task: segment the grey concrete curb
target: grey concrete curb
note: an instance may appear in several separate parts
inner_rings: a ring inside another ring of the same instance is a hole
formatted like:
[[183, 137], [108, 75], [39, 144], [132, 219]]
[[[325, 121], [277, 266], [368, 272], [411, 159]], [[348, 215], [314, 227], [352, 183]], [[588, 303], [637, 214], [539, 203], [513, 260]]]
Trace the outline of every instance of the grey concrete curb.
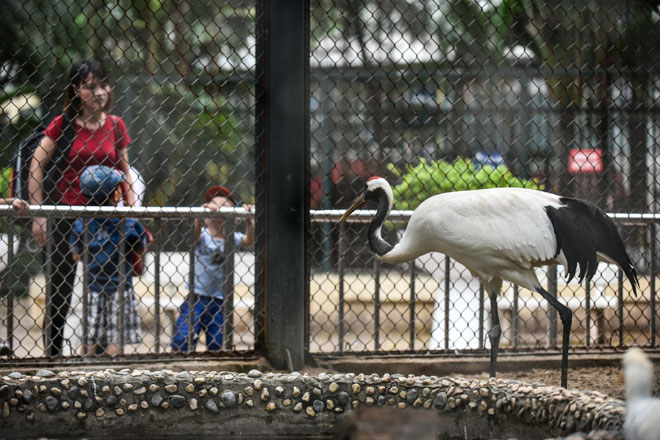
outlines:
[[[337, 374], [263, 373], [257, 370], [241, 373], [205, 371], [137, 370], [125, 369], [117, 371], [110, 369], [102, 371], [61, 371], [39, 370], [33, 376], [14, 372], [0, 378], [0, 438], [65, 437], [69, 438], [110, 437], [160, 438], [193, 435], [198, 438], [281, 436], [317, 436], [332, 437], [359, 418], [361, 411], [383, 409], [429, 413], [436, 422], [426, 428], [439, 435], [461, 437], [468, 428], [472, 438], [544, 438], [565, 436], [575, 432], [601, 432], [609, 438], [620, 438], [625, 415], [624, 403], [597, 392], [583, 392], [500, 379], [480, 380], [392, 374]], [[382, 428], [387, 429], [388, 419], [384, 418]]]

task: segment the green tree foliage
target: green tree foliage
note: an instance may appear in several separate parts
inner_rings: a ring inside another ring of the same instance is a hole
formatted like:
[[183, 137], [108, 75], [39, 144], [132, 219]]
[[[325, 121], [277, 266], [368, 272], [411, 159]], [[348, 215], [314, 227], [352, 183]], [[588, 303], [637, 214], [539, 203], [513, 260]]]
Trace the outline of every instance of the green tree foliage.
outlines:
[[401, 171], [392, 165], [388, 167], [392, 173], [399, 177], [401, 181], [393, 189], [395, 204], [395, 209], [408, 210], [414, 209], [424, 200], [433, 195], [447, 192], [499, 187], [521, 187], [535, 189], [541, 189], [533, 180], [521, 179], [517, 177], [504, 165], [495, 167], [487, 165], [478, 167], [470, 159], [458, 158], [452, 162], [443, 160], [429, 161], [422, 159], [416, 166], [409, 166]]

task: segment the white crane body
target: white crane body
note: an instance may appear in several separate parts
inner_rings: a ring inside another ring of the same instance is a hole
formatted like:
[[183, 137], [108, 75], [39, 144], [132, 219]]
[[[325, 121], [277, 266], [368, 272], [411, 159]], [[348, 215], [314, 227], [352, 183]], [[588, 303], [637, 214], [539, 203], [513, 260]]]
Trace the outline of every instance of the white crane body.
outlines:
[[393, 205], [393, 192], [385, 179], [374, 177], [367, 182], [365, 189], [345, 212], [340, 221], [356, 209], [370, 201], [378, 203], [376, 213], [369, 227], [368, 236], [370, 247], [383, 262], [396, 264], [412, 260], [428, 252], [440, 252], [466, 266], [481, 282], [489, 293], [492, 317], [491, 340], [491, 376], [495, 375], [495, 364], [500, 334], [496, 297], [504, 280], [538, 292], [557, 309], [564, 326], [562, 349], [562, 386], [566, 386], [568, 342], [573, 312], [543, 289], [533, 268], [544, 265], [564, 265], [569, 280], [578, 274], [579, 280], [590, 280], [596, 272], [599, 259], [620, 265], [636, 293], [637, 275], [614, 223], [604, 212], [591, 203], [536, 190], [520, 188], [497, 188], [446, 193], [435, 195], [422, 202], [414, 212], [400, 241], [394, 247], [381, 237], [381, 228]]

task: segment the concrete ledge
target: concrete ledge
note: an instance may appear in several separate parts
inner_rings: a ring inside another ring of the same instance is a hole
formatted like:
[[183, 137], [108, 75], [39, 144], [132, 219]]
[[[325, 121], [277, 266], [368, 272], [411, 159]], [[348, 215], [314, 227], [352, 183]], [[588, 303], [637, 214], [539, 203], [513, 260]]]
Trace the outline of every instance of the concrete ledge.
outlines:
[[0, 438], [30, 438], [45, 437], [87, 438], [96, 436], [129, 438], [164, 437], [230, 438], [299, 436], [329, 438], [349, 430], [363, 429], [366, 420], [380, 420], [379, 429], [401, 429], [401, 419], [392, 415], [404, 410], [424, 419], [436, 421], [427, 427], [438, 438], [464, 438], [467, 431], [469, 438], [545, 438], [563, 436], [576, 432], [604, 432], [611, 438], [620, 438], [625, 415], [624, 403], [597, 392], [582, 392], [499, 379], [484, 380], [391, 374], [337, 374], [263, 373], [255, 369], [245, 373], [205, 371], [137, 370], [133, 369], [101, 371], [61, 371], [40, 370], [30, 375], [14, 372], [0, 378]]

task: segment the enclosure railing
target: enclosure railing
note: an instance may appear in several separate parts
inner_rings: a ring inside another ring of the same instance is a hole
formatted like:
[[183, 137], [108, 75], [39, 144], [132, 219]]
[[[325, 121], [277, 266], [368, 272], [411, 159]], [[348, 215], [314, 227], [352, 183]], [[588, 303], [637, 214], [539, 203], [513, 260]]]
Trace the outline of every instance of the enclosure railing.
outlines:
[[[126, 267], [127, 258], [124, 222], [126, 218], [149, 219], [155, 222], [151, 227], [154, 239], [149, 250], [153, 255], [153, 283], [149, 289], [153, 295], [153, 301], [147, 300], [154, 323], [153, 345], [146, 347], [148, 354], [158, 355], [166, 352], [162, 346], [163, 330], [160, 314], [171, 305], [163, 295], [163, 277], [161, 265], [164, 244], [168, 243], [162, 232], [164, 220], [190, 220], [190, 242], [187, 253], [188, 263], [187, 279], [190, 292], [195, 284], [195, 239], [193, 222], [197, 219], [224, 217], [236, 220], [254, 216], [253, 212], [249, 212], [242, 208], [223, 207], [214, 212], [206, 208], [194, 207], [113, 207], [34, 205], [30, 207], [29, 218], [42, 216], [47, 217], [49, 229], [55, 218], [83, 219], [83, 234], [89, 235], [87, 218], [120, 218], [120, 253], [119, 267]], [[0, 206], [0, 218], [7, 220], [7, 250], [6, 261], [8, 269], [4, 281], [10, 293], [6, 299], [6, 341], [12, 357], [16, 358], [15, 329], [16, 311], [14, 300], [13, 288], [18, 272], [25, 269], [18, 266], [15, 256], [17, 236], [14, 225], [20, 218], [7, 206]], [[234, 338], [235, 303], [234, 292], [234, 258], [236, 251], [233, 240], [225, 240], [223, 252], [223, 290], [224, 294], [222, 331], [223, 339], [223, 351], [235, 351]], [[88, 250], [83, 246], [82, 297], [82, 325], [73, 330], [86, 342], [90, 331], [89, 314], [89, 288], [87, 282], [89, 271]], [[120, 269], [118, 318], [118, 329], [124, 329], [128, 319], [125, 315], [126, 289], [126, 272]], [[41, 294], [45, 296], [44, 319], [44, 329], [49, 328], [51, 313], [50, 295], [46, 292], [46, 286], [41, 286]], [[237, 228], [235, 221], [225, 221], [224, 226], [224, 237], [232, 237]], [[190, 330], [187, 334], [186, 355], [194, 351], [194, 333]], [[53, 266], [60, 262], [45, 258], [45, 279], [49, 279]], [[244, 350], [254, 348], [254, 328], [249, 328], [250, 341], [241, 341]], [[18, 341], [18, 346], [28, 343], [35, 347], [39, 345], [37, 336]], [[124, 356], [125, 332], [119, 331], [119, 354]], [[81, 354], [83, 358], [94, 357], [95, 353], [88, 353], [86, 343], [82, 342]], [[43, 350], [51, 345], [50, 332], [44, 331]], [[53, 244], [50, 239], [44, 247], [45, 255], [51, 254]], [[27, 358], [33, 358], [36, 351], [22, 346]], [[180, 304], [175, 309], [167, 311], [171, 314], [171, 328], [174, 329], [174, 315]], [[186, 298], [190, 311], [194, 307], [192, 294]], [[188, 328], [193, 329], [193, 314], [189, 313]]]
[[[454, 262], [443, 255], [438, 263], [447, 276], [437, 280], [438, 288], [435, 294], [435, 304], [440, 306], [442, 313], [433, 315], [439, 338], [433, 345], [422, 337], [418, 327], [423, 310], [419, 307], [418, 277], [423, 270], [413, 261], [401, 276], [407, 278], [407, 292], [398, 292], [405, 297], [401, 317], [407, 327], [400, 334], [406, 341], [405, 346], [388, 347], [385, 342], [390, 336], [384, 328], [385, 321], [390, 318], [384, 313], [384, 305], [390, 292], [384, 290], [383, 281], [399, 268], [383, 269], [378, 261], [366, 269], [373, 278], [373, 288], [362, 286], [363, 293], [373, 305], [366, 324], [349, 316], [350, 308], [347, 292], [349, 269], [346, 254], [346, 230], [348, 224], [363, 224], [369, 222], [375, 211], [358, 210], [345, 222], [337, 223], [344, 210], [311, 210], [311, 221], [318, 224], [330, 223], [338, 233], [334, 246], [337, 251], [336, 265], [331, 272], [336, 273], [336, 303], [330, 304], [336, 311], [336, 319], [312, 311], [305, 317], [309, 330], [306, 350], [315, 354], [340, 354], [348, 352], [387, 352], [404, 351], [414, 353], [455, 350], [451, 328], [455, 325], [450, 298], [456, 282], [466, 276], [461, 273], [454, 275], [451, 269]], [[618, 214], [608, 214], [621, 228], [640, 228], [651, 237], [645, 250], [650, 254], [649, 263], [640, 274], [649, 283], [643, 283], [639, 296], [648, 300], [648, 311], [636, 311], [626, 308], [625, 294], [629, 289], [624, 283], [621, 270], [604, 282], [607, 287], [617, 279], [612, 301], [604, 301], [593, 293], [593, 283], [584, 283], [584, 296], [580, 298], [562, 296], [556, 267], [549, 267], [545, 273], [550, 293], [557, 296], [574, 310], [584, 312], [583, 338], [570, 344], [574, 348], [618, 347], [630, 342], [656, 347], [657, 320], [656, 293], [655, 235], [660, 218], [657, 214]], [[176, 219], [190, 220], [190, 231], [194, 219], [220, 217], [242, 219], [255, 214], [240, 208], [221, 208], [216, 212], [196, 207], [96, 207], [32, 205], [29, 216], [46, 216], [51, 221], [56, 218], [74, 218], [109, 217], [153, 219], [152, 230], [155, 239], [150, 249], [153, 254], [153, 302], [148, 303], [154, 320], [154, 342], [142, 355], [167, 357], [170, 352], [163, 346], [164, 326], [160, 316], [168, 305], [163, 293], [162, 256], [166, 238], [161, 235], [162, 221]], [[524, 296], [516, 285], [500, 297], [499, 308], [510, 316], [510, 327], [502, 329], [509, 334], [503, 336], [504, 349], [520, 351], [532, 345], [541, 350], [557, 346], [557, 316], [553, 310], [547, 311], [547, 329], [544, 343], [524, 341], [525, 323], [521, 321], [521, 309], [526, 306], [530, 309], [543, 309], [548, 306]], [[234, 309], [234, 281], [235, 273], [233, 240], [227, 240], [224, 252], [224, 293], [223, 352], [242, 351], [235, 346], [235, 319], [244, 320]], [[474, 336], [477, 342], [472, 348], [482, 351], [488, 324], [488, 302], [484, 300], [484, 289], [479, 287], [477, 292], [478, 310], [458, 310], [459, 315], [477, 314], [478, 327]], [[0, 218], [7, 220], [7, 264], [9, 268], [16, 267], [14, 244], [17, 239], [13, 225], [19, 219], [10, 207], [0, 206]], [[6, 341], [13, 353], [16, 347], [15, 323], [17, 314], [13, 294], [6, 297]], [[248, 323], [252, 340], [242, 341], [243, 352], [255, 349], [254, 320], [259, 319], [261, 311], [252, 309], [253, 320]], [[326, 325], [331, 321], [332, 333], [329, 344], [316, 343], [318, 328]], [[625, 321], [632, 319], [640, 322], [644, 339], [627, 334]], [[89, 332], [87, 320], [87, 287], [83, 299], [82, 328], [78, 329], [84, 342]], [[392, 211], [388, 219], [391, 223], [406, 223], [413, 211]], [[189, 271], [186, 275], [190, 285], [194, 284], [194, 253], [192, 241], [187, 254]], [[325, 292], [314, 295], [316, 281], [312, 276], [310, 302], [316, 301], [319, 296], [334, 302]], [[366, 338], [361, 349], [351, 348], [350, 334]], [[237, 227], [235, 221], [225, 221], [225, 237], [231, 236]], [[11, 287], [17, 272], [9, 270], [4, 282]], [[604, 327], [612, 328], [609, 343], [604, 342]], [[14, 359], [38, 357], [27, 351], [25, 355], [11, 355]], [[97, 358], [83, 350], [83, 359]], [[123, 327], [125, 317], [119, 316], [119, 327]], [[188, 337], [188, 347], [193, 346], [191, 332]], [[251, 307], [258, 307], [256, 299]], [[123, 288], [119, 294], [124, 300]], [[49, 310], [47, 297], [45, 310]]]
[[[621, 229], [640, 228], [646, 238], [642, 253], [648, 253], [647, 264], [640, 274], [640, 279], [648, 279], [636, 297], [648, 302], [647, 310], [630, 310], [625, 307], [625, 293], [631, 290], [624, 282], [623, 273], [619, 268], [609, 274], [613, 279], [599, 280], [600, 294], [594, 294], [595, 279], [589, 282], [583, 281], [582, 286], [574, 284], [562, 294], [562, 287], [558, 282], [558, 266], [549, 266], [539, 277], [546, 277], [549, 292], [574, 311], [578, 310], [583, 317], [574, 321], [574, 327], [581, 326], [585, 335], [577, 341], [571, 341], [572, 348], [582, 347], [586, 349], [622, 346], [629, 342], [656, 347], [657, 320], [656, 301], [656, 231], [660, 218], [659, 214], [635, 214], [611, 213], [610, 216]], [[453, 305], [449, 301], [457, 278], [472, 278], [469, 273], [453, 275], [451, 269], [454, 262], [446, 255], [434, 263], [443, 268], [444, 279], [436, 279], [440, 286], [435, 294], [435, 305], [443, 310], [441, 314], [433, 313], [434, 325], [442, 338], [433, 345], [430, 340], [420, 344], [420, 338], [416, 281], [420, 271], [417, 261], [408, 262], [408, 268], [394, 267], [383, 270], [379, 261], [375, 261], [373, 268], [354, 267], [353, 273], [364, 274], [374, 282], [371, 288], [359, 283], [357, 289], [365, 288], [373, 306], [370, 310], [373, 321], [362, 326], [359, 320], [350, 325], [346, 317], [348, 300], [346, 292], [350, 285], [347, 273], [348, 257], [346, 251], [347, 234], [346, 223], [336, 224], [336, 272], [338, 279], [336, 289], [336, 336], [329, 341], [310, 344], [310, 351], [322, 354], [339, 354], [354, 350], [348, 349], [352, 344], [347, 342], [347, 334], [359, 335], [370, 334], [371, 341], [361, 341], [362, 351], [387, 352], [381, 342], [383, 334], [388, 337], [382, 326], [383, 298], [389, 293], [382, 290], [381, 281], [388, 273], [399, 272], [401, 277], [407, 277], [407, 301], [400, 305], [400, 321], [406, 321], [406, 329], [399, 332], [399, 337], [406, 340], [403, 345], [394, 343], [398, 350], [411, 352], [448, 351], [455, 348], [450, 340], [450, 326], [455, 325], [450, 316]], [[514, 351], [523, 350], [521, 308], [544, 310], [547, 317], [546, 339], [544, 343], [532, 340], [525, 345], [543, 349], [557, 346], [557, 312], [532, 294], [523, 299], [519, 287], [514, 284], [507, 295], [503, 294], [499, 297], [498, 307], [510, 315], [509, 335], [503, 337], [505, 348]], [[478, 341], [470, 347], [480, 350], [484, 348], [489, 304], [484, 298], [484, 287], [479, 285], [478, 292], [474, 292], [479, 310], [458, 310], [459, 314], [465, 312], [466, 320], [475, 311], [478, 324], [474, 337]], [[344, 210], [311, 211], [313, 221], [321, 223], [336, 223]], [[345, 221], [350, 224], [368, 223], [376, 212], [369, 210], [357, 210]], [[413, 211], [392, 211], [387, 220], [392, 223], [406, 223]], [[627, 335], [625, 331], [628, 319], [640, 327], [644, 337]], [[605, 342], [606, 328], [612, 328], [609, 342]], [[366, 242], [366, 230], [364, 239], [357, 238], [356, 247]], [[610, 290], [611, 298], [603, 297], [602, 290]], [[583, 289], [583, 297], [575, 294], [575, 289]], [[615, 280], [616, 284], [615, 294], [610, 287]], [[310, 339], [314, 340], [315, 336], [312, 332]], [[312, 322], [318, 318], [310, 316]], [[457, 295], [471, 293], [464, 291]]]

